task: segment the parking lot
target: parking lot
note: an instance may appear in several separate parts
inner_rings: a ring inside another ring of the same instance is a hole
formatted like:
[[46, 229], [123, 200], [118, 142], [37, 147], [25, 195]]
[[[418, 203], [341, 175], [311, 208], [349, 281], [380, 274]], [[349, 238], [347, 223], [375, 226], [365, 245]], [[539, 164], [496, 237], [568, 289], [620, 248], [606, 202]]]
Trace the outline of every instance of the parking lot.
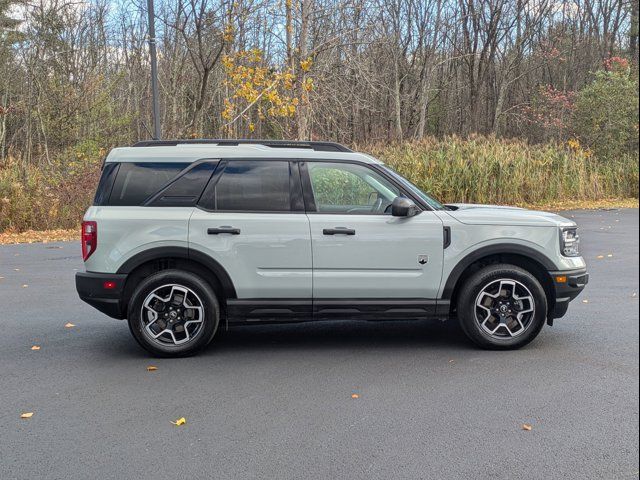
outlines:
[[[493, 352], [475, 349], [454, 322], [327, 322], [311, 324], [240, 327], [226, 332], [199, 356], [179, 360], [150, 358], [134, 341], [125, 322], [110, 319], [77, 299], [73, 271], [82, 267], [78, 242], [0, 246], [0, 418], [4, 421], [0, 438], [0, 479], [178, 478], [255, 479], [319, 478], [381, 479], [402, 478], [564, 478], [638, 479], [638, 360], [639, 350], [638, 279], [638, 209], [624, 210], [562, 213], [577, 220], [592, 280], [581, 297], [573, 302], [566, 317], [545, 328], [537, 340], [521, 351]], [[187, 424], [177, 427], [170, 422], [184, 416]], [[22, 412], [34, 412], [30, 419], [20, 419]]]

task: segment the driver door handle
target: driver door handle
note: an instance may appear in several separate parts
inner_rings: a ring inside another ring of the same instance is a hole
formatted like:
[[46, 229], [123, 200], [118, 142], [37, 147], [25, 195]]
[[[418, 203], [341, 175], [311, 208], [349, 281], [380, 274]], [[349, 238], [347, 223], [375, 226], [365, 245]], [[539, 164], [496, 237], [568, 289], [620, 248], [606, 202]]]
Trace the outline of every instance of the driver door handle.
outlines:
[[323, 234], [326, 235], [355, 235], [356, 233], [355, 229], [352, 229], [344, 227], [337, 227], [333, 228], [329, 228], [323, 229]]
[[215, 228], [208, 228], [207, 230], [207, 234], [212, 235], [224, 234], [239, 235], [241, 231], [239, 228], [237, 228], [226, 226], [221, 226], [223, 227]]

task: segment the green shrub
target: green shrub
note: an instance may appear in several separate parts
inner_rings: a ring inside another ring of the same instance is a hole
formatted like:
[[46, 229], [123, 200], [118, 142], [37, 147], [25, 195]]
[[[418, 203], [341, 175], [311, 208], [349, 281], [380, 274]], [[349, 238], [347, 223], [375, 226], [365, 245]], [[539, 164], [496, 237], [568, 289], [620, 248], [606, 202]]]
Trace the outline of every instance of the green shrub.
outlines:
[[638, 85], [630, 78], [629, 67], [619, 67], [609, 71], [600, 71], [595, 74], [595, 80], [577, 93], [573, 121], [573, 128], [581, 143], [595, 153], [596, 157], [603, 161], [614, 160], [622, 155], [633, 153], [637, 155], [638, 139]]

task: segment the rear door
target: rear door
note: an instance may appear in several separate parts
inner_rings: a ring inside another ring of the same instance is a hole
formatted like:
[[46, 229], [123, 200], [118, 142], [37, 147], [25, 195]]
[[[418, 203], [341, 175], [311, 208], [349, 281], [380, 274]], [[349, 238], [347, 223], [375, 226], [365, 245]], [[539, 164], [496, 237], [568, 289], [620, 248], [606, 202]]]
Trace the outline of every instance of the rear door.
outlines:
[[303, 182], [311, 231], [313, 256], [313, 295], [317, 313], [350, 310], [357, 303], [369, 304], [375, 310], [378, 303], [381, 311], [394, 311], [394, 305], [406, 307], [410, 300], [415, 300], [416, 312], [429, 303], [435, 304], [442, 274], [443, 252], [443, 223], [433, 211], [424, 211], [413, 217], [392, 217], [390, 206], [395, 197], [405, 195], [401, 187], [368, 165], [343, 162], [322, 162], [310, 161], [302, 164]]
[[222, 160], [205, 191], [189, 222], [189, 248], [205, 254], [217, 262], [228, 272], [238, 297], [227, 302], [231, 321], [246, 321], [305, 317], [310, 315], [312, 291], [311, 244], [308, 218], [304, 212], [298, 164], [287, 160], [240, 160]]

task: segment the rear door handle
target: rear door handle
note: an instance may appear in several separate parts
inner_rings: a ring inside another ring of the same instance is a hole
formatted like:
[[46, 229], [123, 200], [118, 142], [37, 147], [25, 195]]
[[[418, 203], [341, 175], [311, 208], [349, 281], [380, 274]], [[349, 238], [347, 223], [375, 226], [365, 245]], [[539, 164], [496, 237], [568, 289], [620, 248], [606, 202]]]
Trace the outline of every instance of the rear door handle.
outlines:
[[356, 233], [355, 229], [352, 229], [344, 227], [335, 227], [337, 228], [329, 229], [323, 229], [323, 234], [326, 235], [355, 235]]
[[239, 228], [236, 228], [228, 226], [220, 226], [222, 227], [214, 228], [208, 228], [207, 230], [207, 234], [212, 235], [224, 234], [239, 235], [241, 231]]

